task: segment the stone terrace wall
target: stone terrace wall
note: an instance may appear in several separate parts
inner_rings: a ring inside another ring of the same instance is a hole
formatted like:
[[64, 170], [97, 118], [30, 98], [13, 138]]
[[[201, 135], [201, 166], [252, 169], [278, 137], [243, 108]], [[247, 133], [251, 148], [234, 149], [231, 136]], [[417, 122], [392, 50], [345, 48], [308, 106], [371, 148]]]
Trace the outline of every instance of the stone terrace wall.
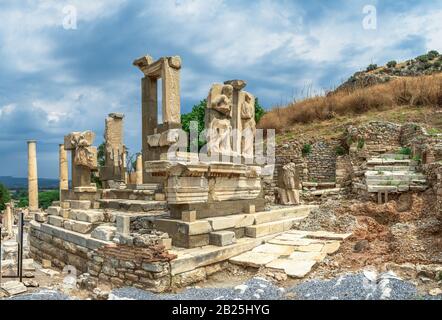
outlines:
[[353, 145], [358, 145], [361, 141], [364, 146], [365, 157], [370, 157], [380, 153], [391, 152], [397, 151], [401, 146], [401, 133], [402, 135], [401, 125], [388, 122], [374, 121], [358, 126], [349, 126], [346, 131], [345, 136], [345, 140], [349, 148]]
[[[334, 182], [336, 179], [336, 171], [337, 147], [341, 145], [341, 140], [323, 140], [311, 141], [294, 140], [277, 146], [276, 151], [277, 172], [283, 166], [291, 162], [296, 164], [300, 168], [302, 173], [301, 178], [302, 181], [319, 182]], [[302, 150], [305, 144], [311, 145], [311, 152], [307, 155], [302, 155]]]
[[427, 177], [430, 186], [433, 190], [436, 196], [436, 207], [439, 212], [439, 216], [442, 221], [442, 163], [431, 163], [433, 164], [425, 165], [423, 166], [423, 170]]

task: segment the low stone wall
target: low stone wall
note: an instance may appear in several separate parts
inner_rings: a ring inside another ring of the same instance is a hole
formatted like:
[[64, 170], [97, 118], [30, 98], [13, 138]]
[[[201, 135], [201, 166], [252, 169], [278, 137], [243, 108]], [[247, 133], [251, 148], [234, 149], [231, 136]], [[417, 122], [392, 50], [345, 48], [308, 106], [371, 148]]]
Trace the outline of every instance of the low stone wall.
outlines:
[[96, 277], [100, 280], [118, 287], [131, 286], [155, 292], [163, 292], [169, 290], [171, 287], [170, 265], [169, 261], [174, 257], [164, 252], [163, 248], [138, 248], [126, 246], [117, 246], [113, 247], [104, 247], [90, 253], [90, 258], [87, 266], [88, 272], [91, 276]]
[[[276, 157], [277, 169], [289, 163], [295, 163], [302, 173], [301, 177], [301, 181], [318, 182], [334, 182], [336, 179], [336, 170], [337, 150], [340, 145], [341, 147], [341, 141], [337, 139], [335, 140], [312, 140], [306, 141], [298, 140], [287, 142], [276, 147]], [[307, 145], [311, 146], [311, 151], [307, 154], [303, 154], [302, 149]]]
[[39, 230], [38, 230], [31, 225], [29, 229], [28, 239], [30, 248], [30, 254], [35, 260], [40, 261], [44, 259], [51, 261], [52, 265], [61, 269], [68, 265], [74, 266], [79, 272], [87, 272], [87, 263], [89, 259], [88, 255], [90, 251], [90, 249], [64, 240]]
[[442, 219], [442, 163], [431, 163], [433, 164], [425, 165], [423, 166], [423, 170], [427, 177], [430, 186], [433, 190], [436, 196], [436, 202], [437, 200], [436, 206], [438, 210], [440, 215], [440, 219]]
[[35, 224], [31, 224], [29, 232], [30, 255], [37, 261], [49, 260], [54, 267], [61, 269], [67, 266], [74, 266], [78, 271], [77, 275], [88, 274], [95, 283], [95, 287], [99, 283], [110, 285], [115, 288], [127, 286], [131, 286], [153, 292], [164, 292], [186, 287], [192, 284], [206, 280], [208, 276], [227, 268], [229, 264], [227, 261], [220, 262], [172, 275], [171, 261], [176, 257], [170, 254], [161, 246], [155, 246], [144, 248], [121, 245], [104, 246], [92, 249], [71, 242], [40, 230]]
[[374, 121], [358, 126], [348, 126], [344, 134], [344, 138], [346, 143], [349, 148], [353, 145], [358, 145], [363, 148], [366, 154], [366, 157], [370, 157], [383, 152], [395, 151], [401, 147], [402, 126], [394, 123], [378, 121]]

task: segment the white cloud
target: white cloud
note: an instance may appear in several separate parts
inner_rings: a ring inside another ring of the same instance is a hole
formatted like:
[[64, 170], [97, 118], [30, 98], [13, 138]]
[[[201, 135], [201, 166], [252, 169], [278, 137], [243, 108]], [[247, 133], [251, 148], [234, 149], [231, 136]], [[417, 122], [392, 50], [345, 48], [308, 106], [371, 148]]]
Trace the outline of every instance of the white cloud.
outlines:
[[[74, 0], [51, 1], [47, 0], [36, 1], [28, 0], [25, 5], [21, 2], [9, 1], [0, 6], [0, 19], [2, 26], [0, 29], [0, 39], [2, 42], [0, 49], [0, 56], [3, 60], [9, 62], [4, 66], [12, 69], [17, 72], [30, 73], [37, 72], [48, 68], [53, 69], [61, 68], [66, 62], [62, 57], [56, 57], [52, 54], [59, 44], [51, 37], [49, 32], [62, 28], [64, 16], [63, 9], [66, 5], [72, 5], [76, 7], [78, 15], [77, 19], [79, 23], [83, 22], [86, 23], [107, 17], [117, 12], [120, 7], [127, 0], [96, 0], [92, 1]], [[76, 32], [71, 30], [66, 32]]]
[[1, 120], [2, 116], [5, 116], [12, 113], [16, 108], [16, 104], [9, 104], [2, 107], [0, 107], [0, 118]]

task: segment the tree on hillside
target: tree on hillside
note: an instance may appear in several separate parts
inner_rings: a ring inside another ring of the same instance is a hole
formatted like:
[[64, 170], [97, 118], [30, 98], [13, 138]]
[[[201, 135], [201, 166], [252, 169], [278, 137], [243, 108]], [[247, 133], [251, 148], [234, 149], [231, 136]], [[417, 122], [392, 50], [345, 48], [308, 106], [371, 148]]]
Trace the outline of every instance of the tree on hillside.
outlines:
[[0, 210], [4, 210], [6, 207], [6, 203], [10, 202], [11, 198], [9, 190], [2, 184], [0, 182]]
[[47, 209], [50, 206], [52, 206], [52, 202], [55, 201], [59, 201], [59, 190], [50, 190], [52, 191], [40, 192], [39, 195], [39, 207], [43, 209]]

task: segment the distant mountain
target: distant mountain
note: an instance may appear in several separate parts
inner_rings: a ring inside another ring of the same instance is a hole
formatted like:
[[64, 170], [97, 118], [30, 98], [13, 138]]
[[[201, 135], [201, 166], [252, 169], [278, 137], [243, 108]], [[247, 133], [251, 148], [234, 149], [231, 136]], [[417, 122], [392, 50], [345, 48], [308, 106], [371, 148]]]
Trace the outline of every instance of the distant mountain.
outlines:
[[[28, 183], [27, 178], [20, 178], [8, 176], [0, 176], [0, 183], [4, 184], [8, 189], [25, 189], [28, 187]], [[39, 180], [38, 178], [39, 189], [57, 189], [59, 186], [59, 180], [57, 179], [50, 179], [40, 178]]]

